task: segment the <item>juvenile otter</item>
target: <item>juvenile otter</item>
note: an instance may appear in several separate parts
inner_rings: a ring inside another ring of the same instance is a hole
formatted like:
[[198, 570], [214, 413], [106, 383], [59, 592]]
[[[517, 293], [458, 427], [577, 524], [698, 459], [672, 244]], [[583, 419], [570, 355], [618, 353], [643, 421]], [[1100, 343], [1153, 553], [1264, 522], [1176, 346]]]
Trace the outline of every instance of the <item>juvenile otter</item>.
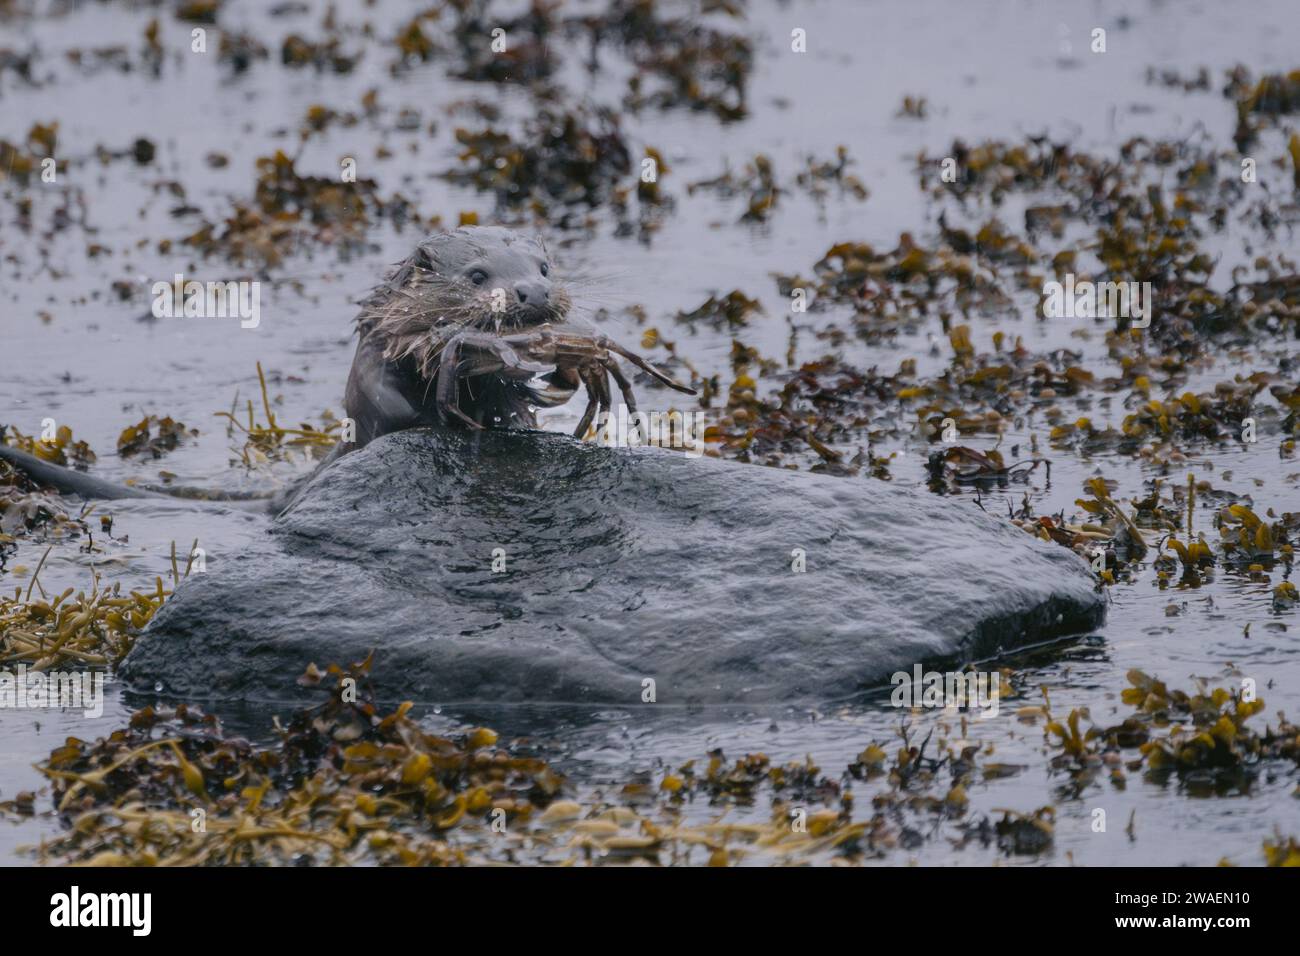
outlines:
[[357, 322], [359, 341], [346, 389], [344, 408], [357, 427], [355, 441], [339, 448], [340, 455], [388, 432], [424, 424], [464, 424], [470, 427], [536, 427], [533, 407], [550, 407], [566, 403], [583, 383], [590, 401], [574, 435], [583, 437], [598, 409], [613, 409], [607, 375], [616, 381], [630, 410], [637, 409], [630, 383], [610, 353], [621, 355], [668, 386], [692, 396], [695, 390], [675, 382], [638, 356], [592, 330], [562, 325], [572, 304], [568, 292], [552, 278], [554, 267], [543, 241], [496, 227], [475, 227], [429, 236], [363, 304]]
[[[337, 446], [320, 467], [386, 433], [423, 425], [483, 428], [536, 427], [534, 408], [563, 405], [584, 385], [590, 399], [574, 435], [584, 436], [598, 410], [613, 409], [608, 377], [616, 381], [631, 412], [637, 410], [630, 383], [612, 355], [619, 354], [667, 386], [693, 396], [695, 390], [674, 381], [637, 355], [592, 330], [565, 324], [572, 302], [565, 288], [553, 280], [554, 265], [542, 240], [497, 227], [472, 227], [430, 235], [363, 301], [356, 322], [359, 339], [345, 389], [344, 410], [355, 426], [354, 438]], [[215, 500], [243, 500], [248, 496], [168, 488], [127, 488], [49, 464], [18, 450], [0, 445], [0, 458], [28, 472], [36, 481], [89, 498], [137, 497], [151, 493]]]
[[363, 303], [355, 322], [359, 340], [345, 389], [344, 409], [355, 424], [355, 441], [342, 452], [365, 444], [382, 434], [422, 424], [447, 424], [452, 417], [485, 427], [536, 426], [531, 406], [550, 407], [569, 401], [580, 383], [575, 369], [557, 370], [545, 376], [543, 389], [527, 386], [541, 368], [530, 365], [490, 374], [458, 377], [453, 411], [437, 400], [444, 347], [453, 339], [524, 331], [564, 320], [572, 303], [567, 291], [553, 280], [554, 265], [542, 240], [497, 227], [464, 228], [427, 237]]

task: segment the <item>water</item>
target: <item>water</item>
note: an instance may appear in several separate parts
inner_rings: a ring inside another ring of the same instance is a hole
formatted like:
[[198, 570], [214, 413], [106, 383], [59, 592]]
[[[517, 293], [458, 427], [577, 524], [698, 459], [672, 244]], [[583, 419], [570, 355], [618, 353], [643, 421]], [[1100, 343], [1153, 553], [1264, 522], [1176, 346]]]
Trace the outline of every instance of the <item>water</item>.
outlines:
[[[101, 478], [154, 480], [164, 467], [182, 484], [245, 490], [310, 469], [309, 461], [245, 475], [216, 413], [257, 394], [256, 362], [267, 370], [281, 421], [313, 421], [338, 406], [351, 356], [352, 302], [416, 241], [415, 230], [373, 229], [366, 254], [342, 260], [333, 249], [304, 250], [270, 275], [260, 328], [242, 331], [230, 322], [146, 321], [148, 284], [180, 272], [235, 279], [248, 271], [157, 245], [191, 233], [196, 221], [169, 213], [180, 201], [161, 184], [183, 182], [186, 202], [219, 219], [230, 197], [251, 194], [254, 158], [297, 147], [296, 127], [313, 103], [357, 111], [364, 91], [378, 88], [382, 118], [314, 136], [299, 156], [299, 171], [334, 175], [340, 156], [357, 156], [360, 172], [453, 224], [463, 210], [490, 219], [493, 201], [435, 176], [456, 161], [452, 129], [471, 120], [443, 114], [442, 104], [476, 96], [499, 105], [507, 119], [533, 109], [523, 90], [449, 80], [436, 62], [393, 79], [376, 47], [350, 76], [284, 70], [272, 59], [231, 80], [214, 56], [188, 53], [190, 26], [146, 5], [60, 4], [51, 15], [0, 17], [0, 47], [40, 49], [35, 90], [0, 72], [0, 138], [19, 142], [33, 123], [56, 121], [68, 171], [58, 184], [3, 189], [32, 199], [34, 231], [17, 230], [10, 199], [0, 209], [0, 418], [32, 434], [51, 416], [98, 451]], [[1257, 73], [1294, 70], [1294, 3], [957, 3], [940, 6], [822, 1], [804, 4], [752, 3], [747, 24], [760, 36], [748, 121], [721, 126], [707, 114], [647, 111], [623, 121], [633, 147], [654, 146], [668, 159], [677, 206], [648, 244], [618, 237], [600, 216], [594, 236], [552, 236], [562, 268], [603, 277], [590, 297], [612, 308], [606, 332], [633, 346], [642, 332], [617, 306], [637, 303], [698, 370], [730, 380], [731, 335], [675, 326], [670, 316], [737, 288], [760, 301], [767, 313], [740, 336], [764, 355], [783, 357], [790, 332], [773, 273], [806, 273], [834, 241], [858, 240], [891, 249], [901, 232], [933, 234], [940, 209], [917, 188], [916, 154], [945, 155], [952, 142], [1043, 134], [1106, 157], [1131, 136], [1185, 138], [1207, 133], [1218, 148], [1230, 148], [1234, 106], [1220, 94], [1224, 69], [1243, 62]], [[1116, 723], [1130, 711], [1118, 698], [1132, 667], [1188, 689], [1191, 676], [1255, 675], [1268, 706], [1258, 725], [1279, 709], [1300, 714], [1296, 613], [1270, 610], [1268, 583], [1222, 567], [1198, 590], [1158, 590], [1148, 564], [1134, 583], [1117, 586], [1102, 639], [1016, 659], [1029, 687], [1047, 686], [1056, 714], [1086, 705], [1098, 723]], [[1296, 833], [1295, 771], [1260, 778], [1248, 795], [1205, 798], [1131, 774], [1126, 789], [1096, 783], [1075, 800], [1057, 792], [1065, 778], [1048, 770], [1040, 725], [1019, 723], [1008, 706], [996, 720], [971, 722], [968, 738], [993, 744], [999, 761], [1024, 766], [1016, 775], [970, 786], [971, 815], [1057, 804], [1055, 848], [1027, 863], [1130, 865], [1260, 863], [1259, 842], [1275, 830]], [[899, 712], [871, 698], [818, 713], [800, 708], [534, 713], [511, 708], [471, 716], [482, 723], [544, 730], [546, 745], [582, 794], [606, 791], [638, 771], [677, 764], [720, 746], [732, 758], [761, 749], [778, 762], [811, 756], [832, 777], [874, 739], [893, 751]], [[103, 541], [104, 577], [136, 586], [167, 572], [172, 541], [236, 554], [266, 531], [267, 518], [245, 510], [135, 501], [112, 503], [115, 540]], [[842, 143], [872, 196], [864, 203], [831, 199], [824, 209], [788, 193], [766, 226], [737, 225], [745, 203], [684, 189], [765, 152], [785, 181], [809, 154], [827, 160]], [[96, 737], [119, 725], [134, 704], [113, 695], [101, 719], [0, 711], [0, 800], [41, 783], [31, 766], [66, 736]], [[1198, 449], [1193, 470], [1217, 488], [1251, 496], [1256, 512], [1295, 510], [1300, 467], [1265, 446]], [[1050, 486], [1036, 476], [1030, 496], [1038, 515], [1073, 509], [1084, 479], [1098, 472], [1120, 483], [1116, 498], [1141, 497], [1150, 471], [1127, 456], [1047, 451], [1054, 464]], [[1115, 373], [1091, 320], [1037, 321], [1031, 295], [1009, 314], [971, 323], [981, 350], [996, 329], [1022, 336], [1030, 350], [1080, 349], [1084, 368]], [[122, 44], [137, 52], [147, 20], [158, 15], [167, 56], [161, 79], [106, 68], [84, 76], [64, 61], [65, 50]], [[118, 432], [147, 413], [169, 415], [202, 433], [160, 462], [112, 456]], [[948, 360], [929, 353], [938, 323], [880, 342], [846, 341], [845, 360], [887, 370], [914, 356], [924, 374]], [[319, 37], [322, 2], [307, 16], [277, 20], [252, 1], [225, 4], [221, 24], [250, 31], [274, 47], [291, 31]], [[1267, 339], [1259, 349], [1217, 352], [1186, 386], [1195, 391], [1275, 363], [1295, 347]], [[1205, 243], [1221, 257], [1214, 284], [1223, 289], [1232, 263], [1297, 246], [1288, 228], [1271, 244], [1235, 226]], [[932, 839], [889, 860], [982, 865], [1001, 858], [996, 849]], [[609, 100], [625, 66], [606, 54], [611, 72], [592, 79], [577, 67], [586, 46], [574, 43], [559, 78], [574, 91]], [[74, 548], [56, 548], [40, 578], [47, 590], [89, 586], [91, 571]], [[387, 37], [412, 8], [384, 0], [335, 3], [341, 23], [374, 20]], [[27, 862], [14, 848], [58, 831], [55, 820], [0, 824], [0, 851], [8, 862]], [[1188, 94], [1143, 82], [1148, 66], [1190, 73], [1208, 67], [1212, 90]], [[925, 447], [900, 443], [893, 482], [923, 491]], [[96, 146], [123, 149], [141, 135], [158, 145], [153, 166], [95, 159]], [[848, 320], [834, 311], [805, 315], [797, 362], [829, 352], [811, 328]], [[89, 227], [49, 231], [54, 211], [80, 189]], [[580, 401], [545, 415], [546, 428], [571, 430], [582, 410]], [[904, 95], [927, 98], [928, 118], [919, 121], [895, 116]], [[7, 566], [35, 565], [46, 545], [25, 540]], [[1099, 401], [1088, 414], [1116, 427], [1127, 410]], [[1284, 154], [1279, 134], [1262, 137], [1260, 166]], [[418, 132], [392, 130], [401, 108], [421, 111]], [[1047, 428], [1033, 418], [1003, 438], [1007, 447]], [[1086, 38], [1095, 25], [1108, 29], [1108, 52], [1091, 55]], [[808, 30], [810, 54], [787, 53], [792, 28]], [[1018, 232], [1021, 217], [1015, 197], [998, 214]], [[269, 726], [269, 713], [240, 719], [244, 733]], [[133, 284], [131, 301], [119, 301], [109, 288], [119, 279]], [[1089, 826], [1098, 806], [1112, 822], [1104, 835]], [[230, 157], [225, 169], [210, 169], [203, 158], [214, 150]], [[447, 708], [430, 722], [464, 719]], [[916, 717], [920, 732], [943, 717]], [[0, 587], [27, 584], [5, 572]], [[1132, 814], [1136, 840], [1122, 832]]]

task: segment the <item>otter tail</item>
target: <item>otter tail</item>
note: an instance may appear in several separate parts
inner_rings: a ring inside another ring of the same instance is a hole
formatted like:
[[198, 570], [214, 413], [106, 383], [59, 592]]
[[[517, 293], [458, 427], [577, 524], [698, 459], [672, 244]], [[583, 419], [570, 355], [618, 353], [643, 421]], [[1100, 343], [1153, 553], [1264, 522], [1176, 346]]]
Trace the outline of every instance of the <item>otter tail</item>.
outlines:
[[276, 497], [273, 493], [245, 492], [219, 492], [186, 487], [130, 486], [112, 483], [83, 473], [44, 461], [30, 454], [0, 443], [0, 459], [20, 470], [38, 484], [51, 487], [62, 493], [74, 494], [86, 499], [113, 500], [136, 498], [167, 497], [219, 502], [266, 501]]

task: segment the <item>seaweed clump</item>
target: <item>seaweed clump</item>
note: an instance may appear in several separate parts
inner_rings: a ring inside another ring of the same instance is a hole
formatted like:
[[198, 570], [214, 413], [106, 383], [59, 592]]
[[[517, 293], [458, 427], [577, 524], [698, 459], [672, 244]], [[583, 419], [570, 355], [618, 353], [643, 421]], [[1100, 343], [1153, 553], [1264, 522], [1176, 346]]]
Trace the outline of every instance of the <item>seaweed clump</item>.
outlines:
[[[456, 41], [454, 49], [462, 59], [452, 75], [461, 79], [484, 82], [533, 84], [551, 76], [558, 62], [547, 42], [560, 26], [554, 12], [559, 5], [541, 0], [532, 0], [529, 8], [516, 17], [487, 20], [481, 14], [483, 8], [471, 6], [458, 11], [458, 18], [451, 31]], [[506, 43], [503, 50], [493, 49], [497, 36]], [[494, 34], [494, 30], [502, 30], [503, 34]]]
[[322, 424], [319, 428], [305, 422], [294, 428], [280, 425], [273, 411], [265, 374], [259, 361], [257, 369], [263, 413], [266, 420], [264, 424], [256, 420], [252, 398], [246, 401], [246, 422], [236, 416], [235, 411], [238, 406], [238, 396], [232, 401], [231, 411], [214, 413], [219, 417], [227, 419], [227, 437], [234, 438], [237, 431], [243, 434], [244, 442], [237, 450], [242, 464], [247, 468], [270, 461], [288, 460], [294, 451], [306, 451], [311, 458], [321, 459], [345, 436], [344, 423], [327, 411], [322, 416]]
[[[1245, 792], [1267, 763], [1282, 761], [1300, 765], [1300, 729], [1279, 713], [1277, 727], [1257, 731], [1245, 725], [1248, 719], [1264, 710], [1265, 702], [1242, 689], [1212, 688], [1201, 678], [1192, 693], [1170, 688], [1163, 682], [1135, 669], [1128, 672], [1129, 687], [1123, 690], [1120, 698], [1137, 712], [1111, 728], [1094, 725], [1082, 733], [1079, 728], [1080, 711], [1072, 711], [1066, 724], [1049, 722], [1048, 733], [1057, 737], [1055, 764], [1084, 768], [1105, 763], [1111, 767], [1115, 784], [1123, 785], [1121, 764], [1133, 770], [1144, 768], [1151, 779], [1159, 783], [1175, 775], [1189, 790], [1206, 795]], [[1137, 748], [1137, 759], [1122, 760], [1121, 751]]]
[[[285, 38], [281, 46], [280, 60], [283, 65], [292, 69], [313, 68], [318, 72], [331, 72], [343, 75], [351, 73], [363, 56], [363, 52], [351, 52], [344, 49], [341, 39], [336, 35], [314, 42], [295, 33]], [[245, 49], [244, 54], [257, 55], [255, 48], [251, 50]]]
[[615, 25], [640, 72], [630, 78], [624, 105], [634, 111], [646, 106], [662, 109], [685, 107], [695, 111], [709, 112], [724, 122], [740, 121], [748, 115], [747, 88], [754, 61], [754, 44], [749, 38], [681, 20], [655, 20], [645, 0], [635, 0], [622, 6], [626, 16]]
[[128, 726], [92, 743], [71, 737], [38, 768], [50, 780], [57, 812], [69, 830], [40, 848], [41, 859], [104, 865], [344, 864], [365, 859], [387, 864], [431, 865], [467, 862], [467, 854], [453, 844], [449, 831], [476, 818], [486, 824], [526, 819], [553, 801], [563, 780], [539, 758], [516, 755], [497, 745], [498, 735], [483, 727], [447, 738], [426, 732], [412, 717], [409, 702], [383, 716], [365, 696], [367, 662], [349, 668], [309, 669], [300, 682], [330, 691], [324, 703], [295, 713], [277, 732], [275, 744], [261, 747], [225, 733], [215, 718], [183, 704], [167, 710], [148, 707], [132, 715]]
[[[25, 186], [46, 160], [55, 158], [58, 136], [58, 122], [47, 124], [34, 123], [22, 144], [15, 144], [0, 138], [0, 170], [4, 171], [0, 179], [15, 181]], [[56, 161], [56, 169], [66, 165], [66, 161]]]
[[221, 224], [208, 221], [182, 241], [208, 255], [220, 255], [236, 262], [258, 264], [265, 268], [279, 265], [305, 242], [358, 247], [363, 244], [372, 216], [392, 220], [399, 228], [409, 220], [419, 224], [419, 217], [409, 202], [398, 194], [390, 199], [380, 198], [375, 180], [361, 177], [351, 181], [299, 173], [293, 158], [278, 150], [274, 155], [258, 158], [254, 198], [251, 202], [236, 200]]
[[765, 223], [777, 208], [781, 196], [797, 189], [807, 193], [822, 209], [833, 185], [840, 196], [865, 201], [870, 193], [857, 177], [848, 172], [848, 167], [854, 163], [844, 146], [839, 146], [833, 160], [819, 160], [811, 155], [804, 158], [804, 167], [789, 185], [779, 184], [773, 163], [766, 155], [758, 154], [737, 173], [728, 166], [717, 177], [688, 184], [688, 195], [699, 191], [710, 191], [724, 200], [740, 195], [746, 196], [746, 210], [739, 220], [743, 223]]
[[27, 435], [12, 427], [0, 425], [0, 443], [11, 446], [52, 464], [84, 471], [97, 460], [97, 456], [85, 441], [74, 440], [72, 429], [66, 425], [58, 426], [52, 438], [37, 438]]
[[[356, 864], [451, 865], [484, 862], [729, 865], [744, 860], [821, 860], [854, 864], [921, 847], [945, 822], [957, 828], [959, 849], [974, 840], [1017, 854], [1040, 854], [1052, 847], [1051, 809], [1006, 814], [1000, 823], [970, 815], [967, 789], [977, 777], [996, 778], [1016, 770], [979, 760], [980, 746], [966, 739], [914, 741], [906, 722], [893, 761], [880, 744], [869, 744], [837, 781], [809, 759], [781, 764], [758, 752], [733, 760], [714, 750], [705, 761], [635, 775], [612, 793], [581, 802], [564, 797], [565, 781], [545, 762], [481, 726], [446, 735], [430, 733], [415, 720], [409, 702], [384, 715], [372, 703], [367, 661], [347, 668], [310, 666], [299, 682], [327, 693], [321, 703], [294, 713], [264, 746], [227, 734], [216, 719], [184, 704], [171, 708], [145, 707], [126, 726], [93, 743], [71, 738], [38, 767], [51, 783], [54, 810], [66, 831], [37, 850], [42, 861], [99, 865], [323, 865]], [[881, 785], [865, 817], [855, 814], [854, 786]]]
[[1239, 151], [1244, 153], [1253, 146], [1262, 130], [1281, 116], [1300, 112], [1300, 69], [1284, 74], [1267, 74], [1254, 81], [1249, 70], [1239, 66], [1230, 72], [1223, 94], [1234, 101], [1237, 113], [1237, 123], [1234, 133], [1234, 141]]
[[169, 416], [146, 415], [141, 421], [129, 426], [120, 433], [117, 444], [118, 454], [124, 458], [139, 454], [146, 453], [155, 459], [161, 458], [163, 454], [175, 449], [184, 439], [195, 437], [198, 433], [196, 429], [187, 429], [183, 423], [176, 421]]
[[461, 165], [442, 174], [449, 180], [494, 193], [500, 205], [509, 208], [527, 204], [535, 214], [552, 219], [556, 225], [566, 225], [569, 206], [597, 207], [607, 201], [631, 170], [631, 153], [614, 114], [605, 109], [562, 112], [545, 109], [525, 124], [522, 139], [517, 140], [509, 134], [490, 128], [476, 131], [460, 128], [454, 134], [463, 148], [459, 158]]
[[97, 576], [90, 594], [70, 587], [51, 598], [42, 587], [40, 596], [33, 598], [40, 571], [39, 565], [25, 594], [18, 588], [12, 596], [0, 595], [0, 665], [9, 668], [22, 664], [29, 670], [38, 671], [63, 667], [112, 667], [119, 663], [133, 646], [136, 637], [171, 593], [157, 577], [153, 591], [134, 590], [124, 591], [118, 583], [102, 588]]

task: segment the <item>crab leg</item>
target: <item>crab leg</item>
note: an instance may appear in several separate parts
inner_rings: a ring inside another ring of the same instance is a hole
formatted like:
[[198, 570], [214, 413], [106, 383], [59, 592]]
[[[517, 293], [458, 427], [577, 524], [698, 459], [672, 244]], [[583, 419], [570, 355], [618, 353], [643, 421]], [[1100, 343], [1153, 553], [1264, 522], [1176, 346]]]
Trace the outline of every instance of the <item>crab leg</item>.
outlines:
[[607, 377], [603, 368], [599, 367], [589, 367], [587, 373], [590, 383], [596, 390], [599, 400], [598, 427], [604, 424], [612, 411], [612, 405]]
[[449, 341], [459, 343], [461, 356], [457, 365], [457, 373], [459, 377], [496, 373], [508, 378], [526, 380], [538, 374], [552, 371], [555, 364], [523, 359], [506, 339], [492, 335], [462, 333]]
[[582, 438], [591, 422], [591, 417], [598, 407], [599, 411], [598, 427], [602, 426], [607, 420], [612, 408], [608, 383], [603, 368], [587, 366], [578, 372], [586, 386], [590, 399], [579, 428], [575, 433], [575, 437]]
[[581, 419], [573, 434], [575, 438], [582, 439], [585, 435], [597, 411], [598, 403], [598, 395], [584, 376], [583, 381], [587, 387], [588, 403]]
[[[609, 357], [602, 363], [618, 385], [629, 413], [629, 418], [635, 418], [638, 411], [634, 393], [630, 382], [619, 366], [615, 359]], [[645, 443], [646, 437], [641, 419], [636, 418], [637, 430], [642, 442]]]
[[669, 387], [686, 394], [693, 395], [698, 394], [694, 389], [679, 383], [654, 367], [644, 359], [610, 339], [603, 337], [597, 339], [598, 345], [622, 356], [630, 361], [639, 368]]
[[579, 364], [604, 361], [601, 353], [611, 351], [626, 358], [639, 368], [662, 383], [685, 394], [696, 395], [696, 391], [688, 386], [682, 385], [654, 367], [644, 359], [606, 336], [594, 334], [580, 334], [555, 329], [548, 325], [539, 327], [532, 332], [504, 337], [506, 343], [516, 346], [527, 354], [543, 355], [548, 359], [563, 367], [572, 367]]
[[461, 411], [458, 404], [459, 383], [458, 368], [462, 336], [455, 336], [444, 345], [440, 359], [436, 392], [436, 407], [445, 421], [451, 416], [455, 416], [474, 429], [481, 429], [481, 425], [470, 418]]
[[601, 362], [603, 366], [613, 378], [618, 385], [630, 413], [637, 413], [637, 406], [634, 394], [630, 382], [615, 360], [610, 357]]
[[460, 410], [458, 402], [460, 380], [465, 377], [495, 373], [507, 378], [522, 380], [552, 370], [554, 366], [524, 359], [502, 338], [483, 334], [462, 333], [449, 339], [444, 346], [440, 357], [436, 395], [437, 407], [444, 420], [453, 415], [472, 428], [481, 429], [483, 425], [471, 419]]

